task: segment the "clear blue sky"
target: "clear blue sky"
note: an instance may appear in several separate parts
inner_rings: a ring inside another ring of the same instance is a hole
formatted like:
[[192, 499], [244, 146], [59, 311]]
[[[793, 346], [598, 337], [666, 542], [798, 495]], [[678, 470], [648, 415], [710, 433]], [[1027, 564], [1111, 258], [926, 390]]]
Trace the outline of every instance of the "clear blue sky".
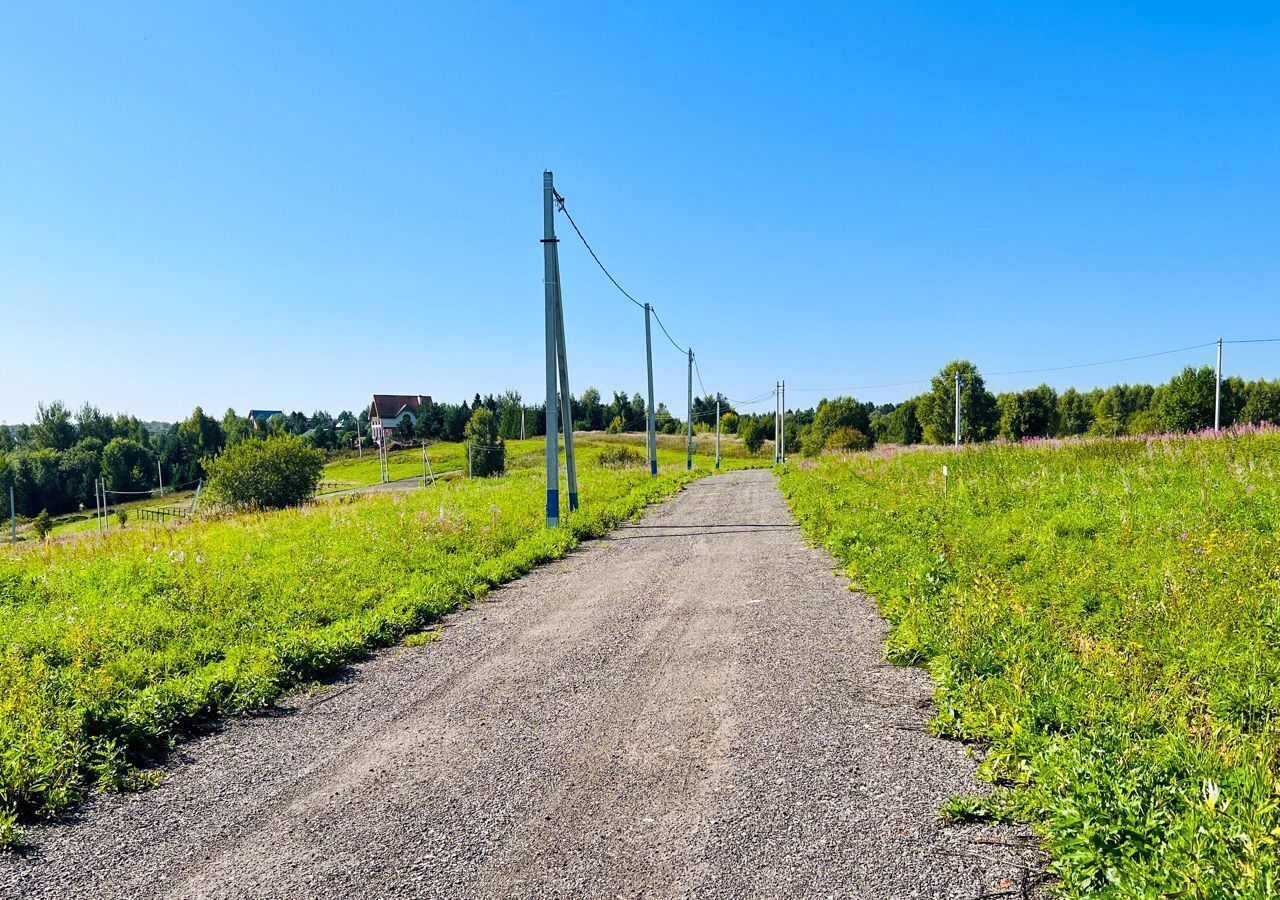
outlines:
[[[0, 37], [0, 421], [27, 421], [42, 398], [171, 420], [192, 408], [358, 408], [371, 392], [426, 392], [450, 401], [513, 386], [535, 400], [543, 386], [540, 173], [550, 167], [583, 230], [624, 286], [659, 309], [678, 341], [693, 343], [709, 390], [746, 398], [786, 377], [794, 406], [818, 399], [795, 388], [879, 384], [926, 376], [959, 355], [990, 371], [1093, 361], [1230, 337], [1280, 337], [1280, 5], [941, 3], [857, 4], [208, 4], [7, 6]], [[610, 287], [560, 220], [572, 387], [643, 388], [642, 315]], [[1047, 377], [1056, 386], [1162, 379], [1183, 362], [1212, 360], [1210, 351]], [[656, 345], [659, 400], [684, 408], [684, 362], [670, 346]], [[1228, 349], [1229, 371], [1280, 375], [1280, 344]], [[864, 400], [901, 400], [916, 387], [859, 390]], [[1038, 375], [988, 379], [997, 391], [1039, 382]]]

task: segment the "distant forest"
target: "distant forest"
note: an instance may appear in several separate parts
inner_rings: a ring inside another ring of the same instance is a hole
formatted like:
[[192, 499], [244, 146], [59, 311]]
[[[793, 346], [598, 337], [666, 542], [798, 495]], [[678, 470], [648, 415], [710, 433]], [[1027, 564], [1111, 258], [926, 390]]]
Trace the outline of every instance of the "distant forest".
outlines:
[[[1070, 389], [1060, 393], [1045, 385], [1011, 393], [991, 394], [973, 363], [957, 359], [941, 369], [926, 392], [898, 404], [876, 405], [849, 397], [825, 398], [812, 408], [788, 410], [784, 419], [789, 452], [816, 455], [826, 450], [862, 450], [877, 444], [949, 443], [953, 440], [956, 374], [960, 376], [961, 440], [967, 442], [1089, 435], [1098, 436], [1198, 431], [1214, 425], [1215, 375], [1210, 367], [1189, 367], [1162, 385], [1124, 384], [1082, 392]], [[257, 423], [228, 409], [220, 419], [206, 415], [200, 407], [178, 424], [144, 423], [127, 414], [108, 415], [87, 404], [74, 412], [58, 401], [39, 405], [35, 422], [0, 429], [0, 509], [8, 513], [8, 488], [14, 486], [16, 513], [29, 518], [44, 510], [55, 514], [93, 505], [94, 481], [100, 477], [111, 492], [143, 492], [155, 489], [162, 478], [166, 488], [191, 487], [203, 474], [204, 461], [237, 442], [288, 432], [327, 452], [341, 453], [369, 443], [368, 412], [290, 412]], [[473, 411], [483, 406], [497, 417], [501, 439], [520, 438], [522, 413], [527, 437], [545, 434], [545, 404], [527, 405], [518, 392], [510, 391], [456, 404], [427, 402], [417, 411], [417, 425], [404, 420], [393, 439], [406, 446], [421, 441], [460, 441]], [[589, 387], [571, 401], [575, 431], [644, 432], [646, 404], [640, 394], [615, 391], [607, 402], [598, 390]], [[1248, 381], [1230, 376], [1222, 382], [1221, 424], [1280, 422], [1280, 381]], [[738, 436], [753, 453], [773, 439], [773, 412], [742, 413], [721, 397], [721, 430]], [[696, 432], [714, 429], [716, 396], [694, 397], [692, 415]], [[654, 416], [660, 433], [683, 433], [687, 424], [659, 403]]]

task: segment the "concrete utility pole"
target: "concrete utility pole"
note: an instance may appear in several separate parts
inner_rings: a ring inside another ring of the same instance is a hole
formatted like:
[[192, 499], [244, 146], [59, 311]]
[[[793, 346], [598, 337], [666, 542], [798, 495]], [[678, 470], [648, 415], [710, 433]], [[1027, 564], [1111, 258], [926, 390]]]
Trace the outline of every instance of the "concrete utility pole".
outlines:
[[775, 456], [775, 466], [780, 462], [780, 418], [779, 414], [780, 404], [780, 382], [776, 381], [774, 394], [775, 402], [775, 438], [774, 442]]
[[559, 368], [559, 378], [562, 408], [561, 425], [565, 442], [565, 456], [568, 492], [568, 510], [573, 511], [578, 508], [578, 492], [573, 437], [573, 425], [564, 322], [563, 301], [558, 262], [558, 254], [556, 254], [555, 265], [556, 310], [557, 316], [557, 349]]
[[525, 409], [522, 404], [521, 413], [521, 425], [520, 438], [522, 441], [526, 439], [525, 416]]
[[960, 393], [960, 374], [957, 372], [954, 379], [955, 401], [955, 431], [954, 442], [956, 446], [959, 446], [961, 438], [961, 416]]
[[694, 355], [691, 347], [688, 351], [688, 398], [687, 407], [688, 413], [686, 451], [686, 469], [692, 469], [693, 442], [692, 397], [693, 363]]
[[781, 402], [780, 425], [780, 452], [781, 462], [785, 464], [786, 460], [786, 446], [785, 423], [786, 406], [785, 393], [785, 379], [781, 381]]
[[716, 406], [716, 425], [715, 448], [715, 469], [718, 470], [720, 466], [720, 418], [721, 408], [720, 395], [717, 393]]
[[656, 424], [654, 404], [654, 388], [651, 335], [651, 326], [650, 322], [652, 307], [646, 302], [645, 307], [645, 338], [647, 373], [648, 399], [647, 424], [647, 449], [651, 476], [656, 476], [657, 472], [656, 443]]
[[[556, 189], [549, 168], [543, 175], [543, 305], [545, 332], [547, 339], [547, 527], [556, 527], [559, 523], [559, 434], [557, 384], [559, 330], [559, 258], [556, 251]], [[568, 455], [568, 444], [572, 443], [573, 425], [571, 421], [567, 428], [566, 459]]]
[[[426, 448], [426, 444], [424, 440], [423, 445], [423, 461], [427, 476], [430, 478], [432, 484], [434, 485], [436, 481], [429, 459]], [[425, 478], [424, 480], [424, 487], [425, 485]]]
[[1223, 341], [1221, 337], [1217, 340], [1217, 355], [1216, 376], [1215, 399], [1214, 428], [1215, 434], [1220, 433], [1221, 407], [1222, 360]]
[[159, 460], [157, 460], [157, 468], [158, 478], [160, 497], [163, 498], [164, 494], [163, 476], [162, 473], [161, 464]]

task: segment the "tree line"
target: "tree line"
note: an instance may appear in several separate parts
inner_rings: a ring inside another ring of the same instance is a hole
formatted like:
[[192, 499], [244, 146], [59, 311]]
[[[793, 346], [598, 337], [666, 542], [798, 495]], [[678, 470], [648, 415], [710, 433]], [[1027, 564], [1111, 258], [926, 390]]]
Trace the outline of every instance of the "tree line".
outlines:
[[[877, 444], [951, 443], [954, 428], [956, 375], [960, 379], [961, 441], [1186, 432], [1213, 427], [1216, 377], [1212, 367], [1188, 367], [1162, 385], [1122, 384], [1082, 392], [1071, 388], [1060, 393], [1044, 384], [1023, 391], [992, 394], [974, 363], [958, 359], [941, 368], [927, 391], [898, 404], [877, 405], [850, 397], [825, 398], [812, 408], [788, 410], [784, 416], [788, 450], [814, 456], [826, 450], [862, 450]], [[196, 407], [190, 416], [178, 423], [146, 423], [126, 414], [107, 415], [87, 403], [74, 412], [58, 401], [38, 405], [36, 421], [11, 428], [0, 425], [0, 506], [7, 512], [8, 489], [13, 486], [17, 514], [27, 517], [68, 512], [93, 503], [95, 479], [114, 492], [145, 492], [159, 487], [189, 487], [205, 475], [207, 460], [242, 441], [280, 434], [295, 435], [309, 446], [333, 454], [370, 444], [368, 410], [277, 414], [263, 423], [229, 409], [217, 420]], [[545, 435], [545, 404], [527, 405], [517, 391], [507, 391], [457, 403], [428, 402], [416, 411], [416, 423], [405, 418], [393, 437], [399, 442], [478, 440], [467, 428], [477, 410], [486, 409], [484, 432], [491, 443], [520, 438], [522, 416], [526, 437]], [[574, 430], [642, 433], [646, 426], [646, 404], [641, 394], [615, 391], [607, 401], [594, 387], [570, 399]], [[1280, 381], [1246, 380], [1233, 376], [1223, 379], [1221, 424], [1280, 422]], [[741, 413], [720, 397], [721, 428], [727, 434], [736, 434], [752, 453], [773, 439], [773, 413]], [[694, 397], [692, 413], [695, 432], [713, 429], [717, 397]], [[659, 403], [654, 416], [659, 433], [683, 433], [687, 424]]]
[[[1045, 384], [1015, 392], [991, 393], [977, 367], [966, 359], [949, 362], [931, 379], [930, 390], [897, 404], [876, 405], [845, 396], [822, 400], [815, 408], [785, 413], [787, 449], [813, 456], [825, 450], [863, 450], [877, 443], [901, 444], [947, 444], [954, 440], [957, 375], [960, 393], [961, 442], [970, 443], [1000, 438], [1013, 441], [1080, 436], [1114, 436], [1201, 431], [1214, 426], [1216, 375], [1211, 366], [1187, 367], [1164, 384], [1119, 384], [1082, 392], [1072, 388], [1059, 392]], [[1280, 380], [1245, 380], [1235, 375], [1222, 379], [1220, 425], [1280, 423]], [[744, 442], [762, 442], [773, 437], [773, 414], [741, 417], [736, 427]]]

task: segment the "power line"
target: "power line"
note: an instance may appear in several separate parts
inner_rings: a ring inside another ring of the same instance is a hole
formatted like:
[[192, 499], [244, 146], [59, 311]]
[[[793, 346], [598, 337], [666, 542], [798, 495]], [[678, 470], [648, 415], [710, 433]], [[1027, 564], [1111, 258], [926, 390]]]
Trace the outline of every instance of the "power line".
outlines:
[[634, 304], [643, 309], [645, 305], [637, 300], [624, 289], [603, 264], [577, 225], [572, 216], [568, 211], [563, 197], [556, 191], [555, 197], [561, 211], [566, 217], [576, 233], [598, 266], [621, 293]]
[[698, 379], [699, 385], [704, 395], [709, 393], [706, 388], [701, 376], [697, 361], [697, 357], [694, 354], [693, 361], [694, 369]]
[[[1181, 353], [1216, 346], [1216, 342], [1205, 343], [1132, 356], [1085, 363], [1029, 369], [996, 371], [985, 373], [988, 377], [1012, 375], [1035, 374], [1070, 370], [1107, 365], [1153, 358]], [[930, 377], [905, 381], [874, 385], [866, 385], [838, 388], [821, 388], [799, 387], [791, 390], [810, 392], [846, 392], [913, 385], [932, 382]], [[1280, 341], [1280, 339], [1260, 339], [1251, 341], [1224, 341], [1224, 343], [1255, 343]]]
[[1173, 349], [1139, 355], [1087, 363], [1032, 369], [989, 372], [991, 376], [1004, 375], [1033, 374], [1091, 367], [1147, 359], [1216, 346], [1216, 341]]
[[681, 347], [670, 334], [665, 327], [656, 310], [651, 305], [650, 309], [654, 318], [658, 323], [661, 329], [673, 346], [682, 354], [689, 352], [689, 348]]
[[1225, 344], [1242, 344], [1269, 343], [1280, 342], [1280, 338], [1269, 338], [1265, 339], [1230, 340], [1222, 342]]

